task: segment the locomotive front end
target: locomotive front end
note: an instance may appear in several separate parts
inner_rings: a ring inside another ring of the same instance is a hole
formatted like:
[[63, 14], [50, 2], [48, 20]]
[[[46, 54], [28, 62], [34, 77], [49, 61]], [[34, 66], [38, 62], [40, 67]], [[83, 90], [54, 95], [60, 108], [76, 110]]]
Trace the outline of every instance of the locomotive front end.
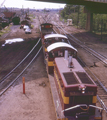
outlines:
[[101, 114], [102, 108], [96, 106], [97, 98], [97, 86], [92, 79], [82, 67], [75, 58], [72, 58], [72, 66], [70, 69], [68, 65], [68, 60], [66, 60], [62, 57], [60, 58], [55, 58], [54, 73], [54, 77], [57, 88], [57, 89], [61, 103], [63, 111], [62, 111], [65, 116], [71, 120], [100, 120], [102, 119], [102, 115]]

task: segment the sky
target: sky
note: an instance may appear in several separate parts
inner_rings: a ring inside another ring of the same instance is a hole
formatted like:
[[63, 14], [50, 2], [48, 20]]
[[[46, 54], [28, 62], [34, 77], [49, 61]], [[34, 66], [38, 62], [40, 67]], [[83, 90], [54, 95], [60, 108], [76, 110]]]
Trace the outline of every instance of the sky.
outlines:
[[3, 7], [4, 7], [4, 5], [7, 7], [11, 7], [22, 8], [23, 5], [23, 8], [33, 8], [38, 9], [51, 8], [64, 8], [65, 4], [52, 3], [44, 2], [29, 1], [25, 0], [5, 0], [4, 4], [1, 6], [1, 4], [2, 4], [4, 0], [0, 0], [0, 6]]

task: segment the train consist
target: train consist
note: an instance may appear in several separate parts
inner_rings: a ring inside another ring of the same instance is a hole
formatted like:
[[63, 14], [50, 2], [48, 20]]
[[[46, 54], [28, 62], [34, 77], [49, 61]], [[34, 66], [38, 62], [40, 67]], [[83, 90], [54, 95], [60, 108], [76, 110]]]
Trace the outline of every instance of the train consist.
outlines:
[[[63, 35], [59, 34], [52, 33], [52, 24], [49, 29], [49, 22], [41, 25], [41, 35], [43, 48], [45, 63], [46, 63], [46, 67], [50, 81], [51, 89], [52, 94], [56, 112], [57, 119], [60, 120], [60, 119], [67, 120], [102, 120], [102, 108], [96, 106], [97, 98], [97, 86], [92, 79], [83, 68], [79, 63], [76, 58], [77, 56], [77, 49], [70, 45], [67, 37]], [[45, 27], [46, 24], [48, 27]], [[43, 26], [45, 29], [44, 28], [42, 29]], [[50, 31], [48, 30], [51, 29]], [[54, 76], [53, 78], [51, 77]]]

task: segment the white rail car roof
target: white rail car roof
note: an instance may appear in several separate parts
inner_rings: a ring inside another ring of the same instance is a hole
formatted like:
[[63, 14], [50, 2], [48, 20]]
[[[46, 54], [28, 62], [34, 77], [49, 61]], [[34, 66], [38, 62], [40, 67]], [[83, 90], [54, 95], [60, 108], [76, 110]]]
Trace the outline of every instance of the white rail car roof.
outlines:
[[77, 52], [77, 48], [76, 50], [74, 47], [67, 43], [61, 42], [58, 42], [54, 43], [50, 45], [47, 47], [47, 51], [49, 52], [53, 50], [59, 48], [63, 48], [61, 47], [65, 48], [69, 48]]
[[61, 38], [68, 39], [65, 35], [59, 34], [49, 34], [47, 35], [46, 36], [45, 34], [44, 39], [55, 38]]

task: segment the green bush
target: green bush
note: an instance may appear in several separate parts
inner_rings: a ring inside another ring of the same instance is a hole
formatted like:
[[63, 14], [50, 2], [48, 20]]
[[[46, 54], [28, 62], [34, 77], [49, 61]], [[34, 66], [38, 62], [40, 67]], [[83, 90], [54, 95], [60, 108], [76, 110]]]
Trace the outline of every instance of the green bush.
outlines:
[[[60, 12], [60, 14], [62, 18], [63, 19], [67, 19], [65, 20], [70, 19], [72, 19], [74, 25], [78, 25], [79, 28], [81, 28], [85, 29], [86, 25], [86, 20], [87, 14], [85, 13], [83, 13], [84, 6], [74, 5], [66, 5], [64, 9]], [[93, 12], [93, 31], [96, 32], [101, 32], [101, 27], [103, 32], [107, 32], [107, 14], [94, 14]]]

